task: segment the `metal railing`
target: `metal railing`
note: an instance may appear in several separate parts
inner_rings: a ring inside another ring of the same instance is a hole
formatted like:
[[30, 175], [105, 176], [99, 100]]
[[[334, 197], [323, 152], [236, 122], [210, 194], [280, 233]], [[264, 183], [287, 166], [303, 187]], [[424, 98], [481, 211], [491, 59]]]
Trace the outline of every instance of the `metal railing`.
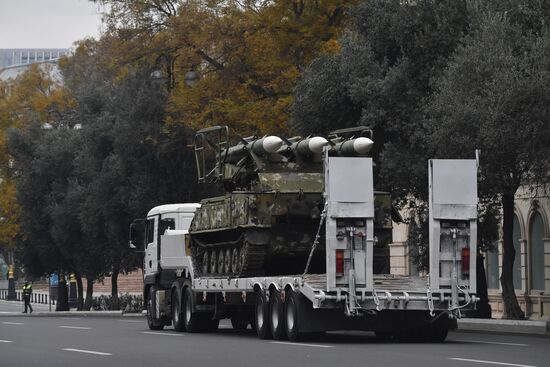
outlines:
[[[31, 293], [31, 303], [44, 304], [50, 304], [50, 300], [52, 305], [56, 305], [56, 298], [46, 293], [36, 292]], [[0, 300], [8, 300], [8, 290], [0, 290]], [[16, 291], [16, 301], [23, 301], [23, 292], [19, 291]]]

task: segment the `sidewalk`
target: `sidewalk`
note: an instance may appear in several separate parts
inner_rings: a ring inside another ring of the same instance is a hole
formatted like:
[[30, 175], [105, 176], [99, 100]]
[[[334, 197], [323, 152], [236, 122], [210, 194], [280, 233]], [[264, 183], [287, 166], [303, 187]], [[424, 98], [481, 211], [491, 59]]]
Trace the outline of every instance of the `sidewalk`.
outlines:
[[24, 307], [23, 301], [10, 301], [0, 300], [0, 317], [15, 317], [13, 316], [22, 317], [20, 316], [29, 317], [57, 317], [61, 316], [80, 317], [143, 317], [144, 313], [130, 313], [124, 314], [123, 311], [67, 311], [55, 312], [55, 305], [52, 305], [52, 310], [50, 313], [48, 305], [38, 304], [32, 304], [34, 312], [31, 314], [22, 314]]
[[487, 332], [510, 333], [520, 334], [541, 335], [550, 336], [550, 321], [540, 320], [515, 320], [493, 319], [483, 319], [466, 318], [458, 320], [458, 331], [480, 331]]

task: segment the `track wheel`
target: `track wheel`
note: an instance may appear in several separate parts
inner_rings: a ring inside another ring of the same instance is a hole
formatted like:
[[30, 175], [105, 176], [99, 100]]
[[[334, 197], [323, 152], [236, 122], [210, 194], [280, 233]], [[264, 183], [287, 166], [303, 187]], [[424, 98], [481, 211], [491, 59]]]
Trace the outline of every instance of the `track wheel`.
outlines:
[[299, 303], [298, 294], [291, 290], [286, 291], [285, 304], [285, 328], [287, 337], [291, 342], [299, 341], [302, 336], [299, 331]]
[[269, 314], [269, 303], [268, 303], [264, 292], [260, 290], [256, 291], [255, 315], [255, 319], [256, 333], [260, 339], [270, 339], [272, 336], [270, 327]]
[[216, 274], [217, 264], [218, 260], [217, 259], [217, 252], [216, 250], [212, 250], [210, 254], [210, 274]]
[[233, 273], [235, 274], [239, 274], [241, 270], [240, 253], [240, 252], [239, 248], [235, 248], [232, 250], [231, 259], [231, 268]]
[[249, 322], [248, 320], [244, 320], [240, 318], [231, 317], [231, 323], [234, 330], [243, 330], [247, 329]]
[[217, 263], [217, 270], [219, 274], [224, 274], [224, 268], [225, 258], [224, 253], [225, 255], [225, 250], [221, 249], [217, 251], [217, 258], [218, 256]]
[[231, 248], [230, 250], [229, 248], [225, 250], [224, 259], [224, 274], [228, 275], [231, 274], [232, 270], [231, 265], [231, 255], [232, 257]]
[[182, 304], [181, 289], [176, 287], [172, 293], [171, 306], [172, 324], [174, 329], [179, 332], [185, 331], [185, 325], [182, 310]]
[[282, 295], [280, 291], [274, 290], [270, 296], [270, 325], [273, 337], [276, 340], [282, 340], [286, 339], [286, 334], [284, 318], [284, 303], [282, 299]]
[[202, 274], [205, 275], [209, 273], [210, 265], [210, 251], [205, 249], [202, 262]]
[[155, 315], [156, 293], [156, 287], [150, 287], [149, 292], [149, 296], [147, 302], [147, 308], [146, 312], [148, 326], [150, 330], [161, 330], [164, 328], [164, 324], [159, 320], [155, 319]]

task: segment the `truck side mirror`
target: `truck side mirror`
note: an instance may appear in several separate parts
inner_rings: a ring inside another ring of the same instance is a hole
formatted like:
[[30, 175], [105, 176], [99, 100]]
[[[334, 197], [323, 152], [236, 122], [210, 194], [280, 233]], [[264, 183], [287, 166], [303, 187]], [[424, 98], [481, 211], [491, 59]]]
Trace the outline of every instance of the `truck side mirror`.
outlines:
[[136, 219], [130, 224], [129, 235], [129, 247], [133, 250], [139, 252], [143, 252], [145, 247], [145, 219]]

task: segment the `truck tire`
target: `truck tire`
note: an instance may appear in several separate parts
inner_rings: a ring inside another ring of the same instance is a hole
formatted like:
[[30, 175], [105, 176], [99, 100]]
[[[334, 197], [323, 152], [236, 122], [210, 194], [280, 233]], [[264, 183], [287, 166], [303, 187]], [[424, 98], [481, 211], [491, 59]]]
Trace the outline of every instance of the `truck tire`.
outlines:
[[248, 320], [244, 320], [240, 318], [231, 317], [231, 323], [234, 330], [243, 330], [247, 329], [249, 322]]
[[270, 296], [270, 312], [269, 314], [270, 326], [274, 340], [282, 340], [286, 339], [286, 335], [284, 315], [285, 313], [284, 304], [281, 298], [281, 294], [278, 290], [274, 290]]
[[270, 327], [269, 314], [269, 304], [267, 300], [263, 291], [258, 290], [254, 293], [256, 294], [255, 311], [255, 319], [256, 333], [260, 339], [271, 339], [272, 336]]
[[295, 342], [300, 340], [302, 336], [299, 330], [299, 303], [298, 294], [292, 290], [288, 290], [286, 293], [285, 306], [285, 321], [284, 323], [285, 327], [286, 335], [289, 341]]
[[219, 324], [219, 319], [212, 319], [212, 314], [208, 313], [199, 313], [194, 310], [194, 304], [195, 300], [193, 291], [189, 287], [185, 287], [183, 291], [183, 297], [182, 310], [184, 327], [187, 332], [195, 333], [204, 332], [212, 332], [217, 331]]
[[201, 317], [198, 313], [194, 311], [194, 295], [192, 291], [189, 287], [185, 287], [183, 293], [183, 319], [185, 330], [188, 332], [195, 333], [203, 331], [204, 327], [203, 322], [201, 322], [205, 319]]
[[164, 324], [160, 320], [156, 320], [154, 316], [156, 312], [155, 311], [156, 287], [149, 287], [149, 295], [147, 301], [147, 306], [146, 313], [147, 323], [150, 330], [161, 330], [164, 328]]
[[182, 303], [181, 288], [177, 287], [172, 291], [171, 306], [172, 324], [174, 329], [179, 332], [185, 331], [185, 326], [184, 319], [182, 311]]

